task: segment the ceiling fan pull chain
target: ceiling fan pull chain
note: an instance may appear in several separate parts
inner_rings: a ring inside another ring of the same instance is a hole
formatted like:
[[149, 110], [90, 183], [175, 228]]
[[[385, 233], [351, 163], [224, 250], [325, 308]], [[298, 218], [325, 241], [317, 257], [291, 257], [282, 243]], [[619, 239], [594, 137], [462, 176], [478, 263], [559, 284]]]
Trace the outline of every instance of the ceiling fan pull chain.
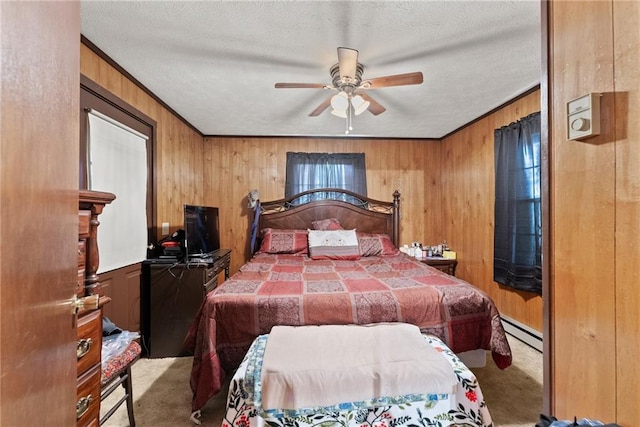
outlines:
[[349, 126], [349, 120], [348, 115], [345, 121], [345, 135], [348, 135], [349, 133], [350, 124]]
[[352, 122], [351, 109], [352, 111], [351, 104], [351, 99], [350, 96], [348, 100], [347, 113], [347, 117], [346, 124], [347, 128], [345, 132], [345, 134], [349, 134], [352, 129]]

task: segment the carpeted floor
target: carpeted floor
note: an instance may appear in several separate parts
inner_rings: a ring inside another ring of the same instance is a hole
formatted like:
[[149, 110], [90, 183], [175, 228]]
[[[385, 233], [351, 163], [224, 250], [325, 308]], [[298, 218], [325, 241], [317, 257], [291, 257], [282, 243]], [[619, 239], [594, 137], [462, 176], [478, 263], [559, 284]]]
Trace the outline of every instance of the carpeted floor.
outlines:
[[542, 353], [514, 338], [508, 336], [513, 356], [513, 365], [502, 371], [497, 368], [488, 354], [486, 367], [472, 369], [479, 383], [482, 390], [495, 426], [506, 427], [534, 427], [538, 421], [542, 411], [543, 389]]
[[[490, 412], [496, 427], [533, 427], [538, 420], [542, 409], [542, 354], [514, 338], [509, 338], [512, 349], [514, 363], [504, 371], [498, 369], [488, 355], [486, 367], [472, 369], [478, 379]], [[140, 427], [155, 427], [194, 426], [189, 419], [191, 395], [189, 387], [189, 376], [192, 358], [141, 359], [133, 367], [133, 388], [136, 425]], [[220, 427], [225, 407], [226, 389], [211, 399], [203, 409], [201, 421], [203, 426]], [[125, 404], [102, 426], [109, 427], [124, 427], [129, 425]], [[119, 389], [102, 404], [102, 413], [122, 395]]]

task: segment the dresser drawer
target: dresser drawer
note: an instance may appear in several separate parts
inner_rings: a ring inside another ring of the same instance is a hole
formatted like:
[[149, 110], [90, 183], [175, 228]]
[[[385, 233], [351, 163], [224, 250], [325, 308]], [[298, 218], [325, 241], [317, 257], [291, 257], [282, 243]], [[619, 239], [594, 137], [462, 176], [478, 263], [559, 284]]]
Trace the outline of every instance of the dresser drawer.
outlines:
[[99, 418], [100, 404], [101, 374], [100, 365], [97, 365], [78, 378], [77, 383], [77, 404], [76, 408], [77, 426], [87, 426], [91, 425]]
[[78, 257], [77, 262], [78, 260], [78, 269], [84, 269], [86, 265], [86, 240], [82, 239], [78, 241], [78, 249], [77, 253]]
[[86, 240], [78, 240], [78, 277], [76, 289], [76, 294], [80, 297], [84, 296], [85, 292], [86, 263]]
[[224, 270], [229, 267], [230, 261], [230, 252], [225, 255], [217, 259], [206, 269], [205, 286], [205, 291], [208, 292], [214, 289], [217, 287], [218, 281], [218, 275]]
[[214, 262], [212, 267], [209, 269], [214, 270], [216, 275], [220, 272], [227, 266], [229, 265], [230, 261], [230, 254], [228, 254], [222, 257], [221, 257]]
[[91, 211], [87, 210], [79, 210], [79, 236], [84, 238], [89, 237], [90, 233], [90, 229]]
[[101, 359], [102, 329], [102, 310], [93, 310], [83, 315], [78, 319], [77, 336], [77, 374], [81, 375], [91, 367], [95, 365], [100, 365]]
[[433, 265], [433, 267], [439, 270], [449, 274], [450, 269], [449, 265]]
[[205, 274], [205, 284], [204, 282], [205, 293], [209, 292], [216, 288], [218, 284], [218, 274], [222, 271], [214, 266], [213, 268], [207, 268]]

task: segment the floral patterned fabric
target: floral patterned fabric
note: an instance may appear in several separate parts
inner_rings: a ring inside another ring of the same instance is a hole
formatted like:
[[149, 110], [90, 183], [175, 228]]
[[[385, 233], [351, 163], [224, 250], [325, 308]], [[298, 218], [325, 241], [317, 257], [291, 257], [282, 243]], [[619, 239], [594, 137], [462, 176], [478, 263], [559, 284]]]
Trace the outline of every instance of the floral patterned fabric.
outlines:
[[331, 407], [317, 408], [314, 413], [305, 410], [284, 412], [264, 411], [261, 406], [261, 361], [269, 335], [261, 335], [254, 341], [230, 383], [225, 416], [222, 423], [222, 427], [251, 427], [265, 425], [273, 427], [282, 426], [313, 427], [321, 425], [336, 425], [352, 427], [431, 426], [435, 427], [458, 426], [472, 426], [489, 427], [493, 426], [490, 414], [475, 376], [441, 340], [433, 336], [424, 335], [425, 340], [445, 357], [450, 364], [458, 380], [457, 392], [453, 394], [430, 394], [426, 389], [424, 394], [419, 396], [391, 396], [356, 402], [341, 402]]
[[240, 364], [256, 336], [268, 333], [274, 325], [323, 325], [364, 324], [387, 322], [403, 322], [418, 326], [421, 332], [437, 336], [455, 353], [479, 349], [491, 350], [493, 359], [498, 367], [505, 368], [511, 364], [511, 353], [497, 309], [488, 295], [463, 280], [446, 274], [400, 252], [394, 256], [362, 257], [358, 260], [313, 260], [307, 256], [275, 254], [258, 254], [229, 279], [208, 294], [195, 318], [185, 339], [185, 349], [194, 355], [190, 384], [193, 392], [192, 411], [198, 410], [221, 389], [225, 374], [233, 372]]
[[139, 357], [141, 353], [141, 345], [136, 341], [131, 341], [127, 347], [120, 353], [107, 359], [102, 363], [101, 384], [104, 385], [110, 381], [113, 377], [115, 375], [121, 372], [128, 365]]

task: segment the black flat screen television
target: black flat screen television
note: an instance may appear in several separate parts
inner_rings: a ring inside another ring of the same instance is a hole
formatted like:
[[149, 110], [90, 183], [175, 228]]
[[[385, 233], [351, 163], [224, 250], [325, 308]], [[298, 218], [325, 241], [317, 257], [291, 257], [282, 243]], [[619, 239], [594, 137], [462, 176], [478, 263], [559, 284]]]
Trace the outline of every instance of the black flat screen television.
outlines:
[[200, 257], [205, 256], [220, 248], [219, 217], [219, 211], [217, 207], [213, 207], [192, 205], [184, 205], [184, 210], [185, 252], [187, 257]]

